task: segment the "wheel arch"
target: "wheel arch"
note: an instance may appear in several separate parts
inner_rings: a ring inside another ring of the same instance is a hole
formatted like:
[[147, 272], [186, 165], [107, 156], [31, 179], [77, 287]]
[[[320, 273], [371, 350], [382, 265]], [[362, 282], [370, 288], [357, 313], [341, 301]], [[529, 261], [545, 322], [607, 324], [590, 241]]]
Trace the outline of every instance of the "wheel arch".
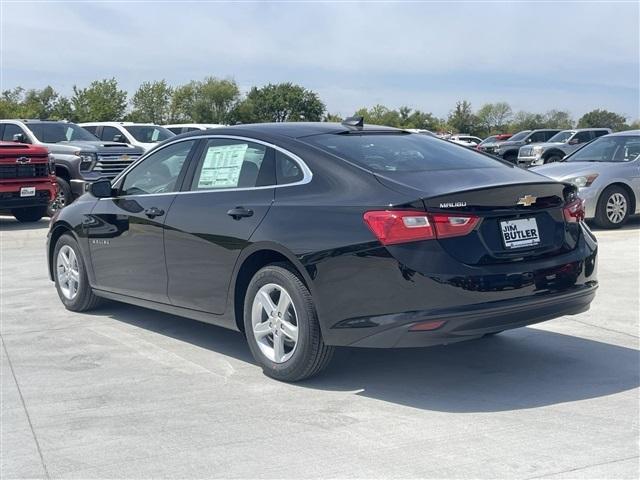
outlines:
[[614, 186], [622, 188], [627, 194], [629, 198], [630, 202], [629, 211], [629, 215], [633, 215], [636, 210], [637, 200], [635, 196], [634, 192], [631, 186], [624, 182], [620, 181], [616, 181], [609, 184], [601, 190], [600, 194], [598, 197], [598, 204], [601, 197], [605, 190], [609, 188]]
[[543, 158], [545, 161], [549, 158], [556, 155], [562, 158], [566, 156], [566, 153], [556, 148], [553, 148], [549, 150], [545, 152], [544, 151]]
[[49, 276], [50, 280], [54, 281], [53, 270], [53, 258], [56, 245], [60, 237], [66, 233], [70, 233], [74, 237], [76, 241], [79, 241], [73, 229], [70, 225], [65, 222], [59, 222], [54, 225], [52, 229], [49, 237], [48, 248], [47, 255], [48, 253], [48, 266]]
[[64, 179], [68, 181], [71, 179], [71, 175], [69, 170], [66, 166], [58, 164], [55, 165], [55, 170], [56, 176]]
[[257, 271], [268, 265], [276, 263], [284, 263], [289, 265], [293, 272], [297, 274], [305, 285], [313, 295], [313, 282], [308, 272], [296, 256], [282, 246], [269, 242], [262, 242], [253, 245], [243, 251], [236, 264], [237, 266], [231, 283], [229, 304], [233, 306], [233, 314], [236, 328], [243, 333], [244, 329], [244, 299], [249, 283]]

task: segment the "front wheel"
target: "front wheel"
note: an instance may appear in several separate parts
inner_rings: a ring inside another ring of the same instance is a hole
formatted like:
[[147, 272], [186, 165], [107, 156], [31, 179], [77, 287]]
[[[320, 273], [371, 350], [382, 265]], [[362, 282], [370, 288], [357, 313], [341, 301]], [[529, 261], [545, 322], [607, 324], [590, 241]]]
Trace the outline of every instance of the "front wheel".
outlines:
[[276, 264], [264, 267], [255, 274], [248, 287], [244, 304], [244, 324], [246, 337], [253, 356], [266, 375], [276, 379], [291, 382], [298, 381], [316, 375], [328, 365], [335, 349], [324, 344], [313, 300], [309, 291], [299, 277], [283, 265]]
[[601, 194], [597, 204], [595, 219], [596, 224], [602, 228], [612, 229], [619, 228], [625, 224], [629, 216], [630, 202], [628, 193], [623, 188], [613, 185], [606, 188]]
[[72, 311], [79, 312], [87, 311], [94, 308], [99, 304], [101, 299], [94, 294], [88, 280], [86, 269], [77, 241], [69, 234], [64, 234], [58, 240], [55, 247], [53, 259], [54, 278], [57, 291], [60, 299], [67, 309]]
[[561, 161], [563, 157], [562, 157], [558, 155], [552, 155], [544, 159], [544, 164], [554, 163], [557, 162]]
[[28, 223], [35, 222], [41, 219], [45, 215], [46, 211], [46, 207], [27, 207], [11, 210], [13, 215], [19, 222]]

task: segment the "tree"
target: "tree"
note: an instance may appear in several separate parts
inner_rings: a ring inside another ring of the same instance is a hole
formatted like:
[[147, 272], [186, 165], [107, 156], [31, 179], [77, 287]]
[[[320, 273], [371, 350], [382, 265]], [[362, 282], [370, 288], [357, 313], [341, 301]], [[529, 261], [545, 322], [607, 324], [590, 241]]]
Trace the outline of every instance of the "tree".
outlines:
[[541, 128], [543, 128], [545, 124], [545, 118], [540, 114], [536, 114], [529, 112], [523, 111], [519, 111], [514, 115], [510, 130], [513, 132], [516, 132], [524, 130], [531, 130]]
[[74, 121], [116, 121], [121, 120], [125, 111], [127, 103], [127, 94], [124, 90], [119, 90], [117, 82], [115, 78], [92, 81], [88, 88], [80, 89], [74, 85], [71, 99], [71, 103], [73, 107]]
[[240, 99], [240, 91], [235, 81], [231, 79], [220, 79], [213, 77], [208, 77], [201, 81], [193, 81], [174, 90], [170, 110], [171, 121], [191, 121], [199, 123], [217, 123], [221, 124], [232, 123], [231, 113]]
[[160, 81], [146, 82], [142, 83], [131, 99], [132, 111], [128, 116], [132, 121], [143, 122], [149, 122], [159, 124], [165, 124], [169, 121], [170, 105], [173, 89], [167, 84], [165, 80]]
[[465, 100], [456, 102], [456, 108], [449, 114], [448, 123], [456, 132], [473, 133], [476, 120], [472, 110], [471, 104], [468, 101]]
[[246, 98], [236, 110], [235, 114], [237, 121], [248, 122], [320, 121], [325, 111], [325, 106], [316, 93], [294, 84], [288, 83], [270, 84], [260, 88], [254, 86], [248, 93]]
[[0, 97], [0, 118], [21, 118], [21, 105], [24, 89], [20, 87], [15, 87], [15, 89], [3, 91]]
[[476, 114], [477, 125], [477, 129], [475, 133], [486, 135], [503, 132], [507, 127], [508, 122], [512, 116], [512, 110], [509, 104], [505, 102], [498, 102], [494, 104], [489, 103], [482, 106]]
[[578, 128], [596, 128], [600, 127], [605, 128], [609, 128], [615, 131], [625, 129], [626, 125], [626, 117], [606, 110], [595, 109], [583, 115], [579, 120], [577, 124]]
[[340, 115], [336, 114], [327, 113], [323, 119], [324, 122], [330, 122], [339, 123], [343, 121], [343, 119]]
[[573, 127], [573, 121], [569, 113], [570, 112], [554, 110], [551, 110], [545, 113], [545, 127], [548, 128], [569, 129]]

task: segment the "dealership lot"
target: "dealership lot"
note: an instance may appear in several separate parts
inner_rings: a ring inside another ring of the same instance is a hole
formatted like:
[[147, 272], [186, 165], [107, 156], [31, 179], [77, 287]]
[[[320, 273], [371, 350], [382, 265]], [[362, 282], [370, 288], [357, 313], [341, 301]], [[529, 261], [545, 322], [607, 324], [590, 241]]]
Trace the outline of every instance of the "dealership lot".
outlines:
[[65, 311], [46, 273], [44, 245], [47, 221], [28, 226], [0, 216], [2, 324], [2, 478], [46, 477], [101, 478], [146, 477], [397, 477], [638, 478], [639, 301], [640, 221], [634, 218], [624, 230], [595, 232], [600, 241], [599, 293], [589, 312], [467, 343], [428, 349], [402, 350], [342, 350], [324, 375], [292, 386], [266, 378], [254, 363], [242, 335], [209, 325], [113, 302], [88, 315]]

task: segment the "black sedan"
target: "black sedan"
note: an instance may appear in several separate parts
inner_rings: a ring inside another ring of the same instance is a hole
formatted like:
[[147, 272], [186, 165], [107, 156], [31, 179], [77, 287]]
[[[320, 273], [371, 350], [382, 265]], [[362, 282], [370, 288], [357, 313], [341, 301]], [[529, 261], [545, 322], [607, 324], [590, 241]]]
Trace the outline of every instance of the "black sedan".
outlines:
[[587, 310], [595, 294], [597, 242], [583, 222], [584, 209], [573, 185], [561, 183], [437, 138], [384, 127], [364, 126], [359, 118], [339, 124], [313, 123], [243, 125], [176, 136], [156, 147], [112, 181], [93, 182], [88, 193], [53, 217], [48, 238], [48, 268], [62, 302], [70, 311], [88, 311], [105, 298], [156, 309], [244, 332], [254, 357], [268, 375], [291, 382], [315, 375], [329, 363], [335, 346], [412, 347], [452, 343]]

